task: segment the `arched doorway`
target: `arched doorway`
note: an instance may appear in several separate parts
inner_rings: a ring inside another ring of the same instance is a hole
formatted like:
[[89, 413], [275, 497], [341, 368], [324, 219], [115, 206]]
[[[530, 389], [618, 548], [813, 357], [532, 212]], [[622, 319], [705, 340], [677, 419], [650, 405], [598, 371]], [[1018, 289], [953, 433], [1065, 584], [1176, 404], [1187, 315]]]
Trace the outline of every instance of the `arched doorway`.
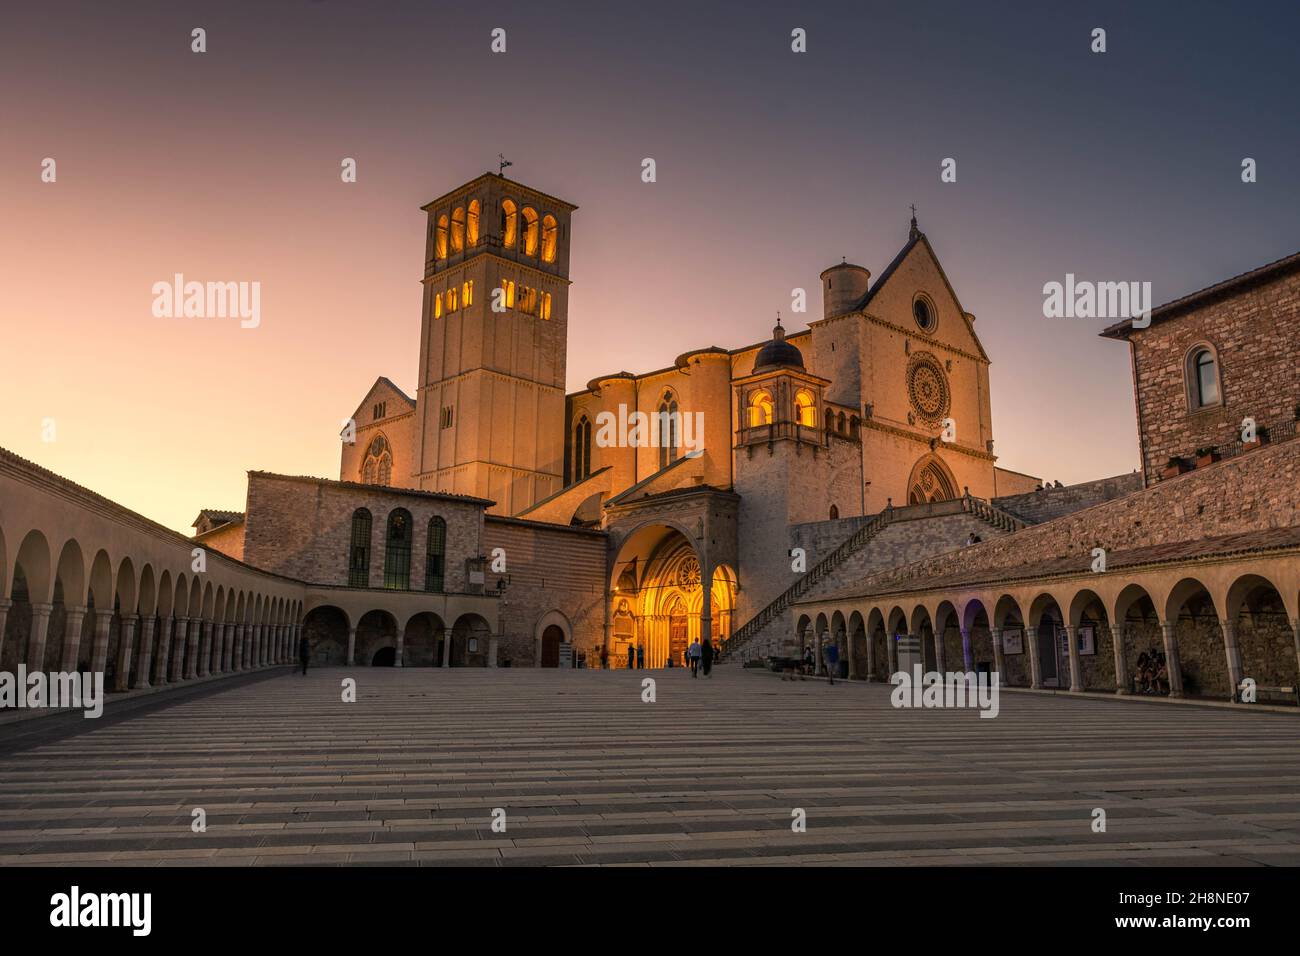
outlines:
[[395, 665], [396, 655], [395, 648], [390, 646], [378, 649], [375, 653], [371, 662], [371, 666], [378, 667], [391, 667]]
[[916, 463], [909, 478], [908, 487], [908, 505], [914, 505], [954, 499], [958, 497], [956, 481], [947, 467], [936, 455], [931, 454], [924, 457]]
[[[323, 605], [314, 608], [305, 615], [302, 627], [302, 635], [308, 642], [310, 660], [313, 665], [346, 664], [349, 624], [347, 615], [337, 606]], [[296, 659], [299, 649], [295, 647], [293, 651]]]
[[667, 609], [668, 631], [668, 658], [672, 661], [674, 666], [682, 665], [684, 661], [684, 653], [689, 645], [688, 632], [688, 621], [686, 607], [680, 596], [675, 594], [673, 604]]
[[564, 631], [557, 625], [550, 625], [544, 629], [542, 636], [541, 666], [554, 668], [559, 666], [559, 649], [564, 640]]

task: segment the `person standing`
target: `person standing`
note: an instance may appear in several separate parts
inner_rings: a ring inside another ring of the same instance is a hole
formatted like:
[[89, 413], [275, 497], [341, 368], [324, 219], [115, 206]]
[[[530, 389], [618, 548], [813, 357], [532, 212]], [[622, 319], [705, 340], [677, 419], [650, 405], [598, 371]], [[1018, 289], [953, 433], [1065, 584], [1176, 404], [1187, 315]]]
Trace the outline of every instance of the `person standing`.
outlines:
[[636, 647], [636, 665], [637, 669], [644, 669], [644, 645], [639, 643]]
[[714, 657], [714, 650], [710, 641], [706, 639], [702, 644], [701, 653], [701, 661], [703, 672], [706, 677], [711, 677], [711, 668]]
[[601, 646], [599, 656], [601, 669], [608, 669], [608, 648], [604, 645]]
[[834, 673], [838, 667], [838, 649], [837, 644], [833, 641], [828, 641], [824, 649], [824, 657], [828, 680], [828, 684], [833, 686], [834, 682]]
[[634, 669], [635, 665], [635, 649], [633, 645], [629, 644], [627, 649], [628, 665], [628, 669]]
[[303, 675], [307, 674], [310, 656], [310, 647], [308, 639], [305, 632], [300, 639], [298, 651]]

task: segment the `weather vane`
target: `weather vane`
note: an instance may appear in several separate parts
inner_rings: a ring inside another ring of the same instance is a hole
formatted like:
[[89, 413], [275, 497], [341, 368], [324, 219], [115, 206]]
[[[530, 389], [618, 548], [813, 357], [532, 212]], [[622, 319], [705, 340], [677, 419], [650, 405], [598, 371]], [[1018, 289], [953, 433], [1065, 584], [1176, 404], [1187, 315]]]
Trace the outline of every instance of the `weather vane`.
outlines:
[[499, 175], [503, 174], [504, 169], [513, 165], [511, 161], [506, 160], [503, 154], [499, 153]]

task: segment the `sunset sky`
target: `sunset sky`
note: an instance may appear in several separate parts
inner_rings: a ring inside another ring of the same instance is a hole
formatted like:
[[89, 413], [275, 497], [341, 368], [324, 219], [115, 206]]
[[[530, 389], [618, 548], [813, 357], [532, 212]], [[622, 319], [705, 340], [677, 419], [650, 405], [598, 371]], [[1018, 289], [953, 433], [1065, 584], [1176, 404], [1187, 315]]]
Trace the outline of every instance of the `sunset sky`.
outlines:
[[[338, 429], [379, 374], [415, 394], [425, 222], [419, 205], [509, 158], [508, 176], [574, 202], [568, 379], [574, 390], [602, 371], [659, 369], [690, 347], [746, 345], [768, 337], [777, 309], [795, 330], [820, 315], [819, 271], [845, 257], [879, 274], [906, 240], [910, 202], [992, 359], [993, 430], [1001, 466], [1068, 483], [1129, 471], [1138, 465], [1130, 370], [1125, 345], [1096, 336], [1105, 321], [1043, 318], [1043, 284], [1072, 274], [1097, 281], [1150, 280], [1157, 304], [1300, 250], [1300, 125], [1297, 121], [1297, 5], [1204, 3], [1067, 5], [943, 3], [732, 3], [452, 4], [421, 2], [44, 2], [9, 6], [0, 25], [0, 212], [1, 446], [185, 533], [201, 506], [243, 510], [247, 469], [338, 477]], [[261, 282], [261, 326], [242, 330], [236, 320], [157, 319], [151, 314], [151, 286], [181, 272], [189, 279]], [[790, 316], [790, 290], [809, 289], [809, 314]], [[489, 52], [491, 28], [507, 30], [508, 53]], [[1106, 28], [1108, 53], [1089, 52], [1092, 28]], [[358, 183], [340, 183], [342, 158], [357, 159]], [[1258, 160], [1258, 183], [1241, 183], [1242, 158]], [[656, 158], [659, 182], [641, 183], [642, 158]], [[206, 28], [208, 53], [190, 52], [192, 28]], [[807, 30], [808, 53], [790, 52], [792, 28]], [[957, 183], [939, 182], [943, 158], [957, 159]], [[57, 160], [57, 183], [40, 182], [43, 158]], [[42, 441], [44, 420], [55, 420], [56, 441]]]

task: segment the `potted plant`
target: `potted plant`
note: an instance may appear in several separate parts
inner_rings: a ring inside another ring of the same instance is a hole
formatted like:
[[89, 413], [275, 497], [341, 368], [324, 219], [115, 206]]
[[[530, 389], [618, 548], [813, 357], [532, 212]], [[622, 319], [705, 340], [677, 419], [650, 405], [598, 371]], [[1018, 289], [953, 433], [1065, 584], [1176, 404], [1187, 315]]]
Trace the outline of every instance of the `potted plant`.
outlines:
[[1214, 446], [1206, 446], [1196, 449], [1196, 467], [1199, 468], [1205, 467], [1218, 461], [1220, 456]]
[[1268, 442], [1268, 429], [1259, 427], [1256, 431], [1253, 441], [1243, 442], [1242, 447], [1243, 451], [1250, 451], [1258, 448]]
[[1174, 478], [1185, 470], [1185, 463], [1183, 458], [1176, 456], [1171, 456], [1168, 460], [1162, 473], [1162, 479]]

